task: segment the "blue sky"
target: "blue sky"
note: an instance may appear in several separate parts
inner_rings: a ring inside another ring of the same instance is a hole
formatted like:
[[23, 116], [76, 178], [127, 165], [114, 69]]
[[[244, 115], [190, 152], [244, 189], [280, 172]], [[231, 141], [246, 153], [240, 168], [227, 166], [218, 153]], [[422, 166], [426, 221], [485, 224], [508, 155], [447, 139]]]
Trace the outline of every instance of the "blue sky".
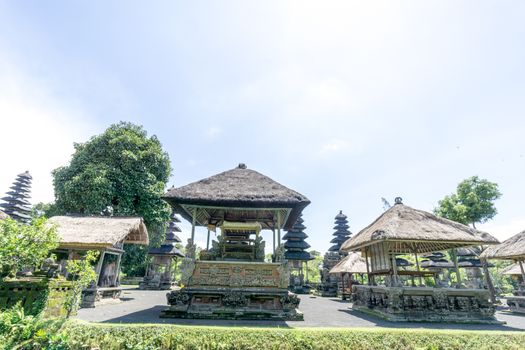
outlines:
[[156, 134], [171, 157], [174, 173], [170, 185], [182, 185], [234, 167], [241, 162], [308, 196], [312, 202], [304, 216], [311, 247], [323, 251], [329, 247], [334, 217], [341, 208], [349, 217], [352, 232], [360, 231], [382, 212], [381, 197], [403, 196], [405, 204], [429, 211], [463, 179], [475, 174], [499, 183], [503, 196], [497, 203], [499, 216], [481, 228], [503, 239], [524, 229], [525, 117], [525, 3], [518, 1], [373, 1], [274, 1], [254, 2], [240, 1], [144, 2], [62, 1], [0, 1], [0, 144], [3, 160], [0, 173], [0, 191], [7, 189], [17, 173], [28, 170], [34, 175], [34, 201], [51, 201], [54, 196], [49, 171], [68, 162], [74, 142], [82, 142], [122, 119], [143, 125], [150, 134]]

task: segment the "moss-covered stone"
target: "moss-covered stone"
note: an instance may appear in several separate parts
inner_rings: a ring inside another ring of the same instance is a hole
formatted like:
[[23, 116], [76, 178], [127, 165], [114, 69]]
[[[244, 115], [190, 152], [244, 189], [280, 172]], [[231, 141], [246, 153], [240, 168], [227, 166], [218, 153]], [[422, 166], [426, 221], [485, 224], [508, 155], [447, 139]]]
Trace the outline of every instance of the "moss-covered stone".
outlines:
[[28, 277], [24, 278], [0, 281], [0, 309], [4, 310], [20, 302], [27, 314], [36, 315], [42, 313], [44, 317], [52, 317], [65, 316], [67, 312], [66, 307], [66, 303], [72, 290], [70, 282], [66, 280], [57, 278], [50, 279], [43, 277]]

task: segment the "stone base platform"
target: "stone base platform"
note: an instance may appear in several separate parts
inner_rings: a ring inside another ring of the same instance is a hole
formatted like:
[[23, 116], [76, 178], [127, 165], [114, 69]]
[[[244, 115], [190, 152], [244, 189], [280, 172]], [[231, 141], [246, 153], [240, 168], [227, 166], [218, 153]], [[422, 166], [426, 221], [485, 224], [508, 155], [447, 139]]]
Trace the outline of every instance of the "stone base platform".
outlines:
[[377, 316], [390, 321], [433, 322], [503, 324], [494, 317], [495, 307], [489, 300], [489, 291], [482, 289], [462, 289], [415, 287], [401, 287], [367, 286], [357, 285], [352, 287], [352, 298], [353, 304], [352, 309]]
[[506, 300], [507, 304], [509, 307], [511, 312], [525, 314], [525, 296], [514, 296], [510, 297], [507, 297]]
[[276, 263], [233, 261], [210, 261], [200, 260], [196, 261], [184, 258], [182, 262], [182, 275], [181, 282], [185, 287], [167, 293], [169, 308], [161, 312], [161, 317], [191, 318], [232, 319], [276, 320], [303, 320], [303, 314], [297, 310], [300, 300], [296, 295], [288, 291], [289, 271], [286, 263]]
[[99, 287], [97, 288], [89, 288], [82, 291], [82, 300], [80, 306], [82, 308], [93, 308], [98, 305], [110, 303], [120, 302], [120, 298], [122, 291], [122, 287], [105, 287], [103, 288]]
[[268, 289], [262, 290], [258, 289], [218, 288], [194, 288], [189, 287], [167, 293], [168, 304], [171, 305], [161, 313], [160, 318], [227, 319], [268, 320], [288, 320], [303, 321], [303, 315], [297, 308], [300, 301], [296, 295], [285, 290], [279, 289], [272, 290]]

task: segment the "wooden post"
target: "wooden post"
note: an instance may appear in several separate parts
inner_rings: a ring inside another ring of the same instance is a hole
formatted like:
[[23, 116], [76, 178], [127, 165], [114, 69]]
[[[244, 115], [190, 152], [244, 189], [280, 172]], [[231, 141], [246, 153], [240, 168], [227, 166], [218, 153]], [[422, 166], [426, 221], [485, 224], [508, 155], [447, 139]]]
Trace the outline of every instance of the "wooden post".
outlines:
[[209, 250], [210, 236], [210, 230], [208, 227], [207, 234], [207, 243], [206, 248], [207, 252]]
[[367, 247], [364, 247], [365, 258], [367, 274], [367, 279], [368, 285], [372, 285], [371, 280], [368, 257]]
[[115, 279], [113, 284], [117, 287], [120, 286], [120, 280], [119, 282], [120, 273], [120, 269], [122, 253], [119, 253], [117, 257], [117, 262], [115, 274]]
[[486, 285], [489, 291], [490, 297], [490, 301], [493, 303], [497, 302], [496, 301], [496, 293], [489, 270], [488, 269], [488, 264], [486, 259], [481, 259], [482, 267]]
[[461, 288], [460, 287], [462, 283], [461, 276], [459, 269], [457, 255], [456, 251], [454, 249], [454, 264], [456, 272], [457, 282], [457, 288]]
[[276, 235], [275, 228], [272, 229], [273, 235], [273, 253], [275, 259], [276, 247]]
[[391, 285], [392, 287], [396, 286], [393, 284], [397, 284], [397, 266], [394, 253], [391, 253], [391, 262], [392, 266]]
[[[417, 250], [416, 248], [414, 251], [414, 252], [416, 264], [416, 266], [418, 273], [420, 272], [420, 268], [418, 259]], [[418, 274], [419, 285], [422, 286], [422, 278], [420, 274]]]
[[191, 239], [191, 245], [194, 245], [195, 231], [196, 216], [197, 212], [197, 208], [193, 208], [192, 221]]
[[277, 211], [277, 222], [278, 226], [277, 229], [278, 247], [282, 246], [281, 245], [281, 216], [280, 211]]
[[518, 262], [520, 266], [521, 271], [522, 283], [525, 287], [525, 270], [523, 264], [523, 260], [519, 260]]
[[105, 251], [102, 251], [100, 254], [99, 260], [97, 263], [97, 265], [95, 271], [97, 276], [96, 279], [96, 286], [98, 286], [100, 278], [101, 272], [102, 267], [105, 255]]

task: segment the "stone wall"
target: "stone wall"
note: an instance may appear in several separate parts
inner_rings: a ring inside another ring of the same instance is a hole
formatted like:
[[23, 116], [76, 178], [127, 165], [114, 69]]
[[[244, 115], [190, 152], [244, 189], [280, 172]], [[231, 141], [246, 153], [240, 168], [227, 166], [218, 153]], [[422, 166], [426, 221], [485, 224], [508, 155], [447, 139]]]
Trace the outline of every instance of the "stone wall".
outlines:
[[19, 302], [21, 303], [24, 309], [27, 314], [36, 315], [42, 312], [44, 317], [54, 317], [65, 316], [67, 312], [65, 303], [68, 298], [71, 291], [71, 282], [65, 280], [60, 278], [45, 278], [35, 277], [31, 278], [30, 277], [13, 280], [0, 281], [0, 308], [3, 310], [12, 306]]
[[452, 322], [467, 323], [500, 323], [494, 318], [495, 308], [489, 301], [489, 291], [482, 289], [462, 289], [415, 287], [399, 287], [369, 286], [355, 285], [352, 290], [353, 309], [373, 314], [392, 321]]

